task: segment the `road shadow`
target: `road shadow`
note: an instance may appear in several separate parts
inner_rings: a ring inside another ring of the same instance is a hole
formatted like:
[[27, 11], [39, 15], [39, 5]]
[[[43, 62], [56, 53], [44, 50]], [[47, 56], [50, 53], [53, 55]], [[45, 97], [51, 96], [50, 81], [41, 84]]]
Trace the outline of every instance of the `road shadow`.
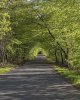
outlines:
[[[72, 85], [64, 81], [62, 77], [58, 75], [55, 71], [53, 71], [50, 64], [43, 64], [44, 60], [45, 61], [44, 57], [42, 58], [38, 58], [40, 59], [36, 58], [34, 61], [33, 60], [31, 64], [30, 61], [27, 65], [27, 63], [23, 66], [14, 70], [14, 71], [4, 75], [0, 76], [0, 100], [80, 100], [80, 91], [76, 90]], [[38, 64], [37, 63], [36, 65], [37, 61], [39, 61]]]

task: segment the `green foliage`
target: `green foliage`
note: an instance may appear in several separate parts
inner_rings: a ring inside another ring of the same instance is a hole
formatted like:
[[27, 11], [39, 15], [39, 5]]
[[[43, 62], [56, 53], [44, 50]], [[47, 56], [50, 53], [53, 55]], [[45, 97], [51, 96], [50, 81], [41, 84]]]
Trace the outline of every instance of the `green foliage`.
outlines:
[[[33, 0], [29, 1], [23, 0], [11, 0], [13, 1], [7, 0], [1, 0], [0, 3], [0, 42], [1, 56], [4, 58], [1, 58], [4, 63], [4, 59], [10, 61], [22, 61], [29, 58], [34, 58], [40, 50], [49, 58], [52, 60], [56, 61], [58, 63], [66, 64], [71, 67], [79, 69], [80, 65], [80, 41], [80, 4], [79, 0]], [[40, 44], [38, 47], [37, 44]]]
[[43, 49], [39, 43], [37, 44], [31, 49], [29, 53], [29, 57], [30, 59], [34, 59], [38, 54], [40, 52], [42, 52], [42, 56], [43, 55], [47, 56], [47, 51], [46, 53], [45, 49]]
[[7, 0], [2, 0], [4, 1], [0, 1], [0, 39], [4, 38], [4, 35], [5, 37], [10, 30], [11, 30], [10, 23], [10, 16], [8, 12], [7, 11], [7, 5], [6, 7]]

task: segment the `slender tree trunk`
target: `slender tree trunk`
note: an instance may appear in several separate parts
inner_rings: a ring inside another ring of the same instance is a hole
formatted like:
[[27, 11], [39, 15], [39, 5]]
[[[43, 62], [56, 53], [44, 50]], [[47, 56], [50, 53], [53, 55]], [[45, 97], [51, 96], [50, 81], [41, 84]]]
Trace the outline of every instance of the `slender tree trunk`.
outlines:
[[55, 51], [55, 55], [56, 63], [58, 63], [57, 51], [56, 49]]
[[5, 44], [3, 40], [1, 40], [1, 47], [2, 59], [2, 63], [5, 64], [7, 62], [6, 57]]
[[64, 62], [63, 53], [64, 52], [60, 51], [61, 55], [61, 63], [63, 66]]

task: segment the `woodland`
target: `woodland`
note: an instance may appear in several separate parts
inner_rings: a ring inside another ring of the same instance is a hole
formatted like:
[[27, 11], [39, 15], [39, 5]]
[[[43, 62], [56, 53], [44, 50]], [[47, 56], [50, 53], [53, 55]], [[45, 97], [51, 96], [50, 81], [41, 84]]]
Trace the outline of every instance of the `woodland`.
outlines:
[[80, 0], [0, 0], [0, 63], [4, 64], [7, 63], [14, 63], [19, 64], [26, 60], [30, 60], [35, 58], [37, 55], [39, 51], [41, 51], [43, 55], [47, 56], [45, 57], [52, 61], [60, 64], [65, 65], [73, 70], [76, 70], [80, 72]]

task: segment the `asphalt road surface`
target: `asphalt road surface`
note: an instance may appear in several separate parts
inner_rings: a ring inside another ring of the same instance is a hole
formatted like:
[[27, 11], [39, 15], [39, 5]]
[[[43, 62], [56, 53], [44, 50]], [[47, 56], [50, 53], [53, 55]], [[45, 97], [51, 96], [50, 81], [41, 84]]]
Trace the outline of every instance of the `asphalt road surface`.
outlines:
[[0, 78], [0, 100], [80, 100], [80, 91], [76, 89], [70, 84], [68, 83], [52, 69], [52, 65], [48, 63], [44, 56], [38, 56], [37, 58], [32, 61], [28, 62], [25, 63], [22, 67], [18, 68], [11, 72], [4, 75], [1, 75]]

